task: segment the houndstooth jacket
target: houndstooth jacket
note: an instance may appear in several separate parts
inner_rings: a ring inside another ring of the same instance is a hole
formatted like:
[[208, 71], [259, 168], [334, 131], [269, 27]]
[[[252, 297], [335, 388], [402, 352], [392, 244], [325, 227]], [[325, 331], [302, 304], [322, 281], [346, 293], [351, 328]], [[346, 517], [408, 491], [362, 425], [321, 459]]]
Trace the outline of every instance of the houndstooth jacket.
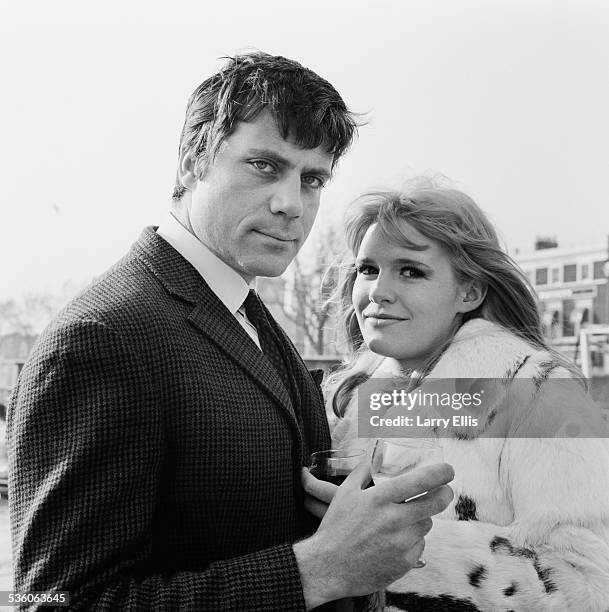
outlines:
[[302, 507], [300, 472], [309, 452], [329, 447], [330, 439], [320, 391], [284, 333], [266, 312], [284, 347], [300, 398], [296, 406], [269, 362], [192, 266], [149, 227], [129, 253], [76, 299], [45, 329], [21, 374], [8, 413], [10, 511], [16, 590], [23, 591], [69, 590], [72, 609], [235, 610], [304, 610], [302, 587], [291, 544], [313, 527]]
[[[440, 437], [445, 461], [455, 467], [454, 500], [443, 513], [434, 518], [434, 526], [426, 538], [426, 567], [411, 571], [387, 589], [387, 610], [536, 611], [609, 611], [609, 449], [607, 428], [578, 383], [556, 386], [552, 381], [562, 383], [571, 376], [549, 353], [536, 349], [498, 325], [477, 318], [464, 325], [430, 374], [429, 379], [467, 378], [496, 379], [501, 387], [513, 393], [510, 414], [493, 412], [480, 415], [478, 435], [495, 421], [507, 437], [465, 436], [461, 427]], [[344, 419], [333, 425], [333, 446], [370, 445], [370, 440], [357, 439], [356, 404], [353, 400]], [[550, 427], [563, 437], [562, 427], [574, 418], [592, 435], [581, 439], [517, 437]], [[390, 376], [386, 361], [373, 376]]]

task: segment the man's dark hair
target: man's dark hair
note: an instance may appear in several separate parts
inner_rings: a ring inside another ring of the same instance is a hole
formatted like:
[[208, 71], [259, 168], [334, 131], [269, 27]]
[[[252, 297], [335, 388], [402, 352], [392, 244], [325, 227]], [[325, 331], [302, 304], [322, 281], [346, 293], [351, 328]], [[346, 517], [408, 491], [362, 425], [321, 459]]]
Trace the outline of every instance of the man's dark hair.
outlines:
[[[333, 157], [333, 165], [345, 153], [356, 135], [357, 123], [339, 94], [330, 83], [295, 61], [279, 56], [273, 56], [263, 52], [254, 52], [231, 57], [219, 72], [206, 80], [195, 90], [189, 100], [179, 146], [179, 156], [186, 150], [194, 153], [197, 160], [197, 170], [200, 176], [214, 158], [222, 142], [233, 133], [239, 122], [254, 120], [262, 110], [270, 110], [275, 117], [279, 131], [284, 138], [291, 137], [302, 148], [315, 148], [322, 145]], [[172, 199], [178, 201], [186, 190], [177, 176]]]

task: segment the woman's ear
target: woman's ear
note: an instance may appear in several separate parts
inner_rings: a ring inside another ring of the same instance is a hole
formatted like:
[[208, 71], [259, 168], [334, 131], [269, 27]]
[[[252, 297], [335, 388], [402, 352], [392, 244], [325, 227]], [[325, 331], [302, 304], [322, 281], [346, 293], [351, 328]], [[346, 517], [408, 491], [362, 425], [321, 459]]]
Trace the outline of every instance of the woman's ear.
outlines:
[[479, 281], [469, 280], [462, 284], [459, 291], [459, 302], [457, 312], [465, 314], [464, 313], [470, 312], [478, 308], [485, 299], [487, 291], [487, 285]]

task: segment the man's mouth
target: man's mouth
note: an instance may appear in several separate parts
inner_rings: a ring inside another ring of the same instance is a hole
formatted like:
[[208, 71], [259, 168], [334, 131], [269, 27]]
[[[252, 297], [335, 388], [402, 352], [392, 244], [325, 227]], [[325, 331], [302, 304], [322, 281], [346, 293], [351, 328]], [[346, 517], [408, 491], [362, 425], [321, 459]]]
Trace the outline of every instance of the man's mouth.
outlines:
[[254, 230], [255, 232], [272, 239], [283, 242], [294, 242], [298, 240], [298, 237], [293, 235], [281, 232], [268, 231], [258, 230]]

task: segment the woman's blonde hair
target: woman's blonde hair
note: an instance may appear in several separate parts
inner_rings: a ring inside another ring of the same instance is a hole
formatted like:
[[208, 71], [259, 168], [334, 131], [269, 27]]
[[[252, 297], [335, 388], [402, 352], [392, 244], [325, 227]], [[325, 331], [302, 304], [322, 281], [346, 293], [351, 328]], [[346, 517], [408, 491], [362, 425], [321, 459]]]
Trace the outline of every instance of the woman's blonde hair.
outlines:
[[[347, 249], [339, 266], [337, 287], [334, 298], [338, 305], [339, 327], [347, 346], [347, 362], [329, 378], [325, 388], [331, 393], [334, 412], [342, 417], [354, 389], [368, 378], [383, 358], [372, 355], [364, 343], [352, 302], [352, 291], [356, 276], [354, 261], [368, 227], [376, 223], [391, 242], [415, 250], [425, 248], [412, 242], [402, 230], [404, 221], [426, 237], [437, 242], [449, 257], [458, 282], [477, 281], [487, 293], [479, 307], [457, 319], [446, 341], [428, 360], [419, 377], [429, 372], [462, 324], [473, 318], [480, 318], [497, 323], [523, 339], [537, 349], [550, 350], [544, 339], [535, 293], [527, 278], [501, 247], [496, 231], [484, 213], [468, 195], [456, 189], [436, 186], [430, 179], [420, 178], [403, 191], [378, 191], [365, 194], [353, 202], [346, 212], [345, 233]], [[573, 371], [574, 366], [558, 355], [559, 360]]]

